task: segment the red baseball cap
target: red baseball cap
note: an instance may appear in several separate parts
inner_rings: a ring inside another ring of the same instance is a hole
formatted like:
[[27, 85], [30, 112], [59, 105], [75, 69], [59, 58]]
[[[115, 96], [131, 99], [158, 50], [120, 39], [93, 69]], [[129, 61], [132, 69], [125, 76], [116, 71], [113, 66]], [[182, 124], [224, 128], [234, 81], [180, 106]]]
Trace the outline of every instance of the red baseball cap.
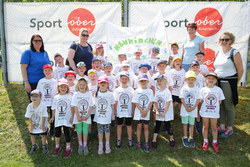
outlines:
[[71, 75], [70, 74], [75, 76], [76, 78], [76, 75], [74, 71], [68, 71], [65, 73], [65, 77], [67, 77], [67, 75]]
[[48, 68], [53, 70], [52, 66], [49, 64], [47, 64], [43, 66], [43, 70], [44, 69]]

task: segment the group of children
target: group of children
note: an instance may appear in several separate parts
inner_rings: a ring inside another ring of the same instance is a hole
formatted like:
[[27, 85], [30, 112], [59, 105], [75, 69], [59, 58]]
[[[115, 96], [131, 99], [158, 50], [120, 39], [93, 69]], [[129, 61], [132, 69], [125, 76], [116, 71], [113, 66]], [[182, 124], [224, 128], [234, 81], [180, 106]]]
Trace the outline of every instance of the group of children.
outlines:
[[[133, 119], [135, 120], [137, 128], [136, 133], [136, 148], [142, 151], [141, 133], [143, 128], [145, 139], [143, 150], [146, 152], [150, 152], [149, 139], [149, 124], [150, 120], [154, 120], [154, 130], [153, 139], [151, 145], [152, 149], [157, 150], [157, 138], [162, 122], [170, 137], [169, 142], [171, 147], [175, 147], [175, 141], [170, 121], [174, 120], [174, 103], [177, 102], [179, 107], [184, 136], [182, 140], [184, 147], [195, 147], [195, 143], [193, 138], [194, 128], [196, 124], [196, 130], [201, 133], [200, 121], [202, 116], [203, 124], [202, 130], [204, 141], [202, 149], [207, 151], [208, 145], [208, 129], [210, 121], [213, 137], [212, 146], [217, 153], [219, 151], [217, 143], [217, 120], [219, 117], [219, 110], [220, 104], [224, 97], [222, 90], [215, 85], [218, 78], [216, 74], [208, 71], [203, 62], [205, 53], [201, 52], [196, 53], [195, 59], [192, 63], [188, 72], [185, 72], [182, 68], [182, 58], [178, 56], [171, 58], [172, 69], [167, 71], [168, 61], [156, 59], [160, 49], [155, 46], [152, 50], [152, 56], [148, 63], [141, 59], [142, 52], [139, 48], [135, 52], [135, 60], [126, 61], [126, 54], [118, 54], [119, 63], [114, 68], [111, 63], [97, 57], [93, 58], [92, 63], [93, 69], [86, 71], [86, 67], [84, 62], [77, 63], [77, 74], [64, 65], [64, 60], [61, 54], [55, 54], [54, 58], [57, 66], [53, 71], [52, 65], [44, 65], [43, 70], [45, 77], [39, 81], [37, 88], [31, 92], [31, 99], [32, 103], [29, 104], [25, 116], [29, 118], [31, 127], [30, 130], [32, 145], [30, 154], [35, 153], [37, 146], [35, 140], [36, 135], [42, 135], [43, 153], [48, 154], [48, 149], [46, 145], [47, 123], [50, 122], [50, 135], [55, 137], [55, 148], [52, 155], [57, 156], [61, 149], [60, 144], [61, 130], [63, 129], [66, 142], [65, 158], [69, 157], [72, 150], [70, 145], [71, 139], [70, 133], [72, 128], [76, 130], [79, 145], [77, 153], [87, 155], [89, 151], [87, 145], [88, 139], [92, 133], [92, 123], [97, 123], [98, 138], [99, 142], [98, 154], [103, 154], [104, 150], [103, 139], [105, 135], [105, 153], [111, 153], [110, 140], [110, 124], [116, 120], [117, 126], [117, 138], [116, 147], [121, 149], [122, 143], [122, 127], [125, 122], [128, 139], [127, 145], [129, 148], [133, 147], [132, 132]], [[154, 118], [149, 118], [152, 110], [154, 113]], [[48, 122], [48, 112], [51, 116]]]

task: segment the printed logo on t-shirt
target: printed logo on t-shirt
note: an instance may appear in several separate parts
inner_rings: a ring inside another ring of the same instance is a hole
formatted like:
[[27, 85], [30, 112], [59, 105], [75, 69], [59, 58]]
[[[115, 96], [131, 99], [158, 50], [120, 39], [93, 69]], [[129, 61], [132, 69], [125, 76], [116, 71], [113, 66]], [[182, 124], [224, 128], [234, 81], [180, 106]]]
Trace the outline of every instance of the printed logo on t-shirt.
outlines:
[[143, 95], [139, 96], [139, 103], [140, 107], [144, 110], [146, 110], [146, 106], [149, 101], [149, 99], [147, 95]]
[[108, 101], [106, 99], [102, 98], [99, 99], [97, 105], [98, 103], [97, 108], [98, 106], [99, 117], [106, 117], [106, 111], [107, 113], [106, 109], [108, 108]]
[[44, 84], [43, 89], [45, 99], [46, 98], [51, 98], [51, 91], [52, 93], [51, 85], [49, 84]]
[[211, 110], [215, 110], [216, 106], [215, 105], [217, 102], [217, 97], [213, 94], [209, 94], [205, 97], [205, 101], [207, 105], [206, 106], [207, 109]]
[[156, 62], [152, 62], [150, 65], [152, 68], [152, 73], [154, 74], [158, 72], [157, 65], [157, 63]]
[[41, 118], [40, 118], [39, 114], [38, 114], [34, 112], [31, 116], [32, 122], [34, 129], [38, 129], [39, 127], [39, 123]]
[[136, 75], [140, 74], [138, 73], [139, 71], [139, 64], [135, 63], [134, 63], [132, 67], [135, 74]]
[[67, 102], [63, 101], [65, 100], [62, 100], [58, 101], [58, 103], [57, 108], [59, 112], [59, 119], [62, 118], [64, 118], [66, 115], [66, 111], [68, 107]]
[[84, 99], [81, 99], [78, 103], [78, 110], [81, 117], [86, 116], [88, 107], [89, 107], [88, 101]]
[[162, 113], [164, 112], [165, 105], [165, 101], [162, 97], [158, 97], [157, 100], [157, 107], [159, 112]]
[[113, 90], [114, 86], [114, 84], [110, 79], [109, 82], [109, 89], [112, 90]]
[[124, 93], [122, 93], [119, 98], [120, 104], [121, 102], [120, 108], [121, 106], [121, 112], [126, 112], [128, 110], [129, 96], [128, 94]]
[[179, 90], [180, 88], [181, 81], [181, 77], [179, 76], [174, 76], [173, 78], [174, 86], [173, 84], [173, 89], [175, 89]]
[[60, 76], [59, 80], [60, 79], [65, 77], [65, 73], [67, 72], [63, 71], [61, 73], [60, 71], [59, 78]]
[[187, 92], [185, 98], [185, 102], [187, 106], [187, 107], [192, 108], [194, 105], [195, 97], [193, 93], [189, 92]]

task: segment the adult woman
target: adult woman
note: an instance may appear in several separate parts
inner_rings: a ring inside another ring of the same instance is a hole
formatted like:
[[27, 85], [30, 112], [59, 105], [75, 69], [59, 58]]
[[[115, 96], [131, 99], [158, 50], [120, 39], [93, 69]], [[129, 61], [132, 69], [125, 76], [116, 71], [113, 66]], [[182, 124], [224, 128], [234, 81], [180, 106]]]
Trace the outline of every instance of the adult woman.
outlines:
[[[221, 46], [221, 50], [218, 53], [216, 57], [214, 62], [215, 72], [218, 76], [219, 78], [218, 83], [221, 88], [222, 88], [225, 98], [225, 100], [221, 103], [220, 112], [220, 120], [219, 118], [220, 125], [218, 128], [218, 132], [222, 134], [220, 135], [225, 138], [233, 134], [233, 129], [235, 114], [234, 107], [238, 102], [237, 84], [240, 80], [242, 76], [244, 71], [242, 63], [241, 55], [240, 55], [239, 51], [231, 47], [235, 40], [235, 36], [232, 33], [228, 32], [224, 32], [219, 38], [219, 45]], [[227, 119], [227, 130], [225, 127], [226, 121]], [[232, 54], [232, 58], [231, 60], [231, 56]]]
[[68, 53], [68, 59], [70, 67], [73, 70], [77, 73], [78, 73], [76, 66], [76, 64], [82, 61], [83, 62], [86, 64], [86, 68], [87, 68], [86, 72], [90, 69], [91, 69], [92, 60], [93, 58], [92, 49], [91, 45], [87, 43], [88, 37], [89, 37], [89, 33], [87, 29], [83, 28], [81, 28], [79, 32], [80, 43], [79, 44], [73, 43], [70, 47]]
[[187, 27], [188, 37], [188, 38], [184, 40], [183, 45], [183, 56], [182, 54], [183, 63], [182, 61], [183, 69], [186, 71], [188, 71], [189, 68], [191, 63], [194, 59], [195, 55], [198, 51], [200, 51], [204, 52], [204, 41], [201, 37], [196, 35], [197, 26], [196, 23], [188, 23]]
[[21, 67], [21, 71], [24, 84], [25, 88], [25, 91], [29, 94], [32, 90], [36, 89], [38, 81], [42, 78], [44, 77], [43, 70], [43, 65], [47, 64], [51, 64], [49, 59], [48, 54], [44, 49], [44, 45], [43, 40], [41, 36], [37, 34], [33, 34], [35, 35], [32, 35], [30, 43], [30, 49], [27, 50], [22, 53], [21, 62], [20, 60]]

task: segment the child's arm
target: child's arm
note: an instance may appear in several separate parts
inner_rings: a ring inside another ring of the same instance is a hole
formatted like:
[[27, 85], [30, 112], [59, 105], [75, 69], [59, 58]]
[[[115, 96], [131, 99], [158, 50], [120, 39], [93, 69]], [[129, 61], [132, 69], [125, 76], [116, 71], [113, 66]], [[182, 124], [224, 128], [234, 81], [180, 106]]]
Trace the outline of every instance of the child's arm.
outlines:
[[137, 107], [141, 113], [142, 115], [144, 112], [144, 110], [142, 110], [139, 104], [140, 103], [134, 103], [135, 105], [135, 107]]
[[190, 112], [190, 108], [186, 105], [184, 98], [181, 98], [181, 101], [184, 107], [187, 111], [188, 112]]
[[91, 105], [89, 108], [88, 115], [84, 117], [83, 116], [83, 121], [86, 121], [91, 115], [93, 107]]
[[30, 132], [32, 132], [34, 128], [33, 126], [32, 119], [33, 118], [29, 118], [30, 126]]
[[219, 104], [221, 104], [222, 100], [219, 100]]
[[132, 116], [134, 116], [135, 108], [136, 107], [134, 103], [132, 103]]
[[191, 109], [190, 107], [190, 112], [194, 110], [199, 104], [200, 103], [200, 99], [198, 99], [197, 98], [196, 103]]
[[74, 107], [71, 107], [71, 113], [70, 124], [74, 123], [73, 122], [74, 114]]
[[112, 113], [116, 111], [114, 111], [115, 109], [114, 108], [114, 104], [111, 104]]
[[118, 101], [115, 101], [114, 108], [114, 115], [117, 116], [117, 105]]
[[154, 105], [154, 110], [155, 108], [156, 115], [160, 116], [160, 114], [157, 107], [157, 103], [155, 101], [153, 105]]
[[166, 104], [166, 106], [163, 113], [162, 112], [161, 117], [165, 117], [166, 114], [169, 108], [170, 104], [172, 101], [168, 101]]
[[52, 123], [54, 122], [55, 116], [55, 110], [52, 110], [52, 116], [49, 122]]
[[44, 125], [45, 123], [46, 117], [42, 117], [42, 123], [41, 128], [45, 133], [46, 131], [46, 129]]
[[149, 111], [150, 113], [150, 110], [153, 104], [153, 102], [149, 102], [151, 103], [149, 104], [147, 109], [145, 110], [143, 115], [142, 116], [142, 117], [146, 117], [148, 113]]
[[74, 109], [74, 111], [76, 115], [78, 122], [81, 122], [82, 120], [79, 114], [78, 108], [75, 106]]

